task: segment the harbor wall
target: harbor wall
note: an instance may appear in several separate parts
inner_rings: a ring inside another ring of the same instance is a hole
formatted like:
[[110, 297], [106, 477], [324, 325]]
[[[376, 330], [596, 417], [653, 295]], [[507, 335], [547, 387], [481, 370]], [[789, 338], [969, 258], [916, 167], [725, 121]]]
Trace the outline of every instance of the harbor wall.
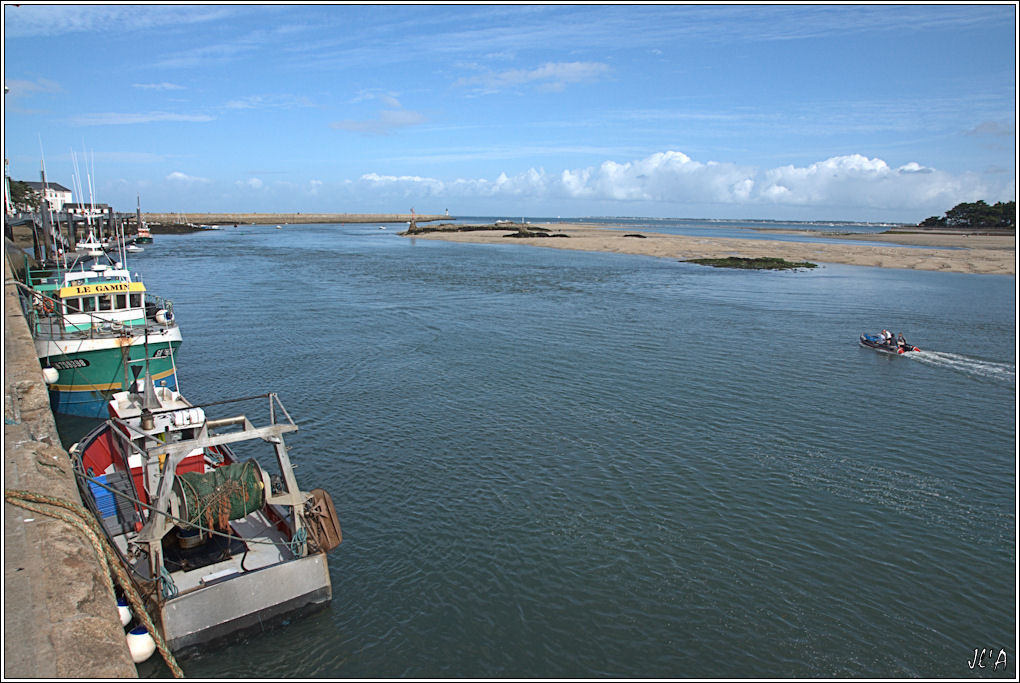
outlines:
[[[62, 679], [67, 678], [137, 678], [137, 671], [132, 661], [106, 573], [90, 543], [78, 529], [64, 521], [11, 504], [4, 495], [4, 678]], [[23, 316], [9, 262], [5, 257], [4, 323], [4, 491], [21, 490], [81, 504], [67, 452], [61, 447], [42, 374], [26, 320]]]

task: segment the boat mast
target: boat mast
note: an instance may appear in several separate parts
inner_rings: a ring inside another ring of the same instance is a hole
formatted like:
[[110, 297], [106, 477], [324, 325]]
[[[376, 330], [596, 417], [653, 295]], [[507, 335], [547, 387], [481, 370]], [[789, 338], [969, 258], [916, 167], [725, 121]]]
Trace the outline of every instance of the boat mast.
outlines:
[[[44, 161], [41, 161], [41, 175], [42, 195], [40, 203], [40, 216], [41, 224], [44, 235], [42, 242], [42, 261], [50, 260], [50, 241], [52, 232], [49, 211], [49, 205], [47, 197], [47, 185]], [[52, 257], [55, 262], [55, 247], [54, 245]]]
[[82, 212], [84, 216], [87, 229], [90, 235], [92, 233], [92, 218], [91, 214], [86, 207], [83, 190], [81, 182], [81, 177], [76, 155], [72, 148], [71, 152], [74, 171], [74, 185], [79, 197], [78, 206], [82, 208]]

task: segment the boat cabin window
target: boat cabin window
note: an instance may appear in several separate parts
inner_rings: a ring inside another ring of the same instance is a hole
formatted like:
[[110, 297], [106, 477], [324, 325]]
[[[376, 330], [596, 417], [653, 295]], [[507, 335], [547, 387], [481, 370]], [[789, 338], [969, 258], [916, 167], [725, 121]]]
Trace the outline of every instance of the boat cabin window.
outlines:
[[112, 308], [112, 297], [108, 293], [103, 295], [99, 295], [98, 299], [99, 311], [110, 311]]
[[138, 308], [142, 306], [142, 296], [140, 292], [135, 293], [130, 293], [130, 306], [133, 308]]
[[67, 313], [75, 313], [80, 311], [80, 299], [76, 298], [68, 298], [64, 300], [66, 307]]
[[127, 294], [116, 294], [115, 297], [115, 309], [123, 309], [127, 307]]
[[96, 310], [96, 304], [95, 297], [81, 297], [81, 312], [92, 312]]

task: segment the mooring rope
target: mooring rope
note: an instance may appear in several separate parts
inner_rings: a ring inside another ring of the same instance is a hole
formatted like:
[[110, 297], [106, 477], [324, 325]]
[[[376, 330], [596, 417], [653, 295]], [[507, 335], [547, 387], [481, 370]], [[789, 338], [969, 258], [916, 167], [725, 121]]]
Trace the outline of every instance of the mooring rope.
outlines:
[[[154, 639], [156, 646], [175, 678], [184, 678], [184, 674], [160, 633], [153, 623], [140, 598], [134, 585], [126, 574], [118, 559], [93, 515], [80, 505], [66, 500], [34, 493], [29, 491], [5, 489], [5, 500], [11, 504], [64, 521], [78, 529], [85, 535], [96, 552], [101, 564], [106, 567], [105, 578], [113, 593], [113, 586], [111, 575], [114, 576], [138, 617]], [[62, 508], [68, 512], [50, 509], [53, 507]]]

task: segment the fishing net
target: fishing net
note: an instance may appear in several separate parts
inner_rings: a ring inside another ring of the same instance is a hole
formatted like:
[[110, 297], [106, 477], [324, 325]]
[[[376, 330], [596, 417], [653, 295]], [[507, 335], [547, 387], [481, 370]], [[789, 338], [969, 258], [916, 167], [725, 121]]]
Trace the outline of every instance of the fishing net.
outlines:
[[264, 498], [261, 472], [255, 460], [251, 459], [244, 462], [223, 466], [206, 473], [190, 472], [177, 474], [176, 481], [179, 488], [181, 507], [180, 516], [190, 524], [213, 529], [225, 529], [230, 520], [240, 519], [262, 507]]

